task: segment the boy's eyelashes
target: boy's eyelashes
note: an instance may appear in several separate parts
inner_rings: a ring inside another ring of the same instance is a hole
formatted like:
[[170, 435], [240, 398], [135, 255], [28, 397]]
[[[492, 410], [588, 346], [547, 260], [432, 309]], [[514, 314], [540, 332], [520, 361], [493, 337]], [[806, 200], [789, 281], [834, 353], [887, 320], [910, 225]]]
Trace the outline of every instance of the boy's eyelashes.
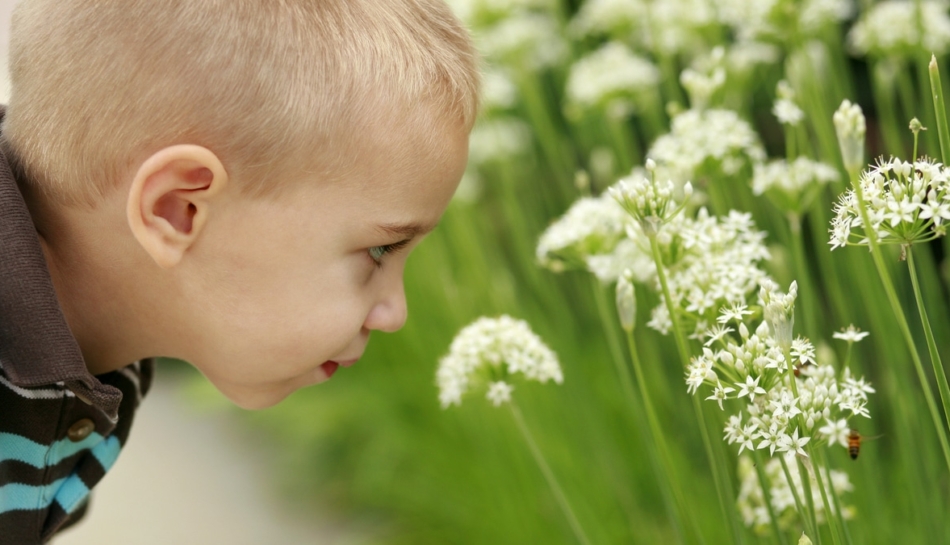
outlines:
[[397, 251], [405, 247], [412, 239], [406, 239], [395, 243], [379, 246], [371, 247], [367, 250], [368, 254], [378, 268], [382, 266], [386, 255]]

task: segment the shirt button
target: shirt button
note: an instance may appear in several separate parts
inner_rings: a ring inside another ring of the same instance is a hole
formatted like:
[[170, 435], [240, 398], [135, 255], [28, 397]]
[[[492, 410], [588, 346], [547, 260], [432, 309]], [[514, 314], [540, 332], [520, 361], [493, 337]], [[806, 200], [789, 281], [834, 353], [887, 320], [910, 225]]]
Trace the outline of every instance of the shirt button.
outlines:
[[67, 431], [67, 437], [73, 442], [78, 442], [87, 438], [95, 429], [95, 425], [92, 419], [84, 418], [75, 422]]

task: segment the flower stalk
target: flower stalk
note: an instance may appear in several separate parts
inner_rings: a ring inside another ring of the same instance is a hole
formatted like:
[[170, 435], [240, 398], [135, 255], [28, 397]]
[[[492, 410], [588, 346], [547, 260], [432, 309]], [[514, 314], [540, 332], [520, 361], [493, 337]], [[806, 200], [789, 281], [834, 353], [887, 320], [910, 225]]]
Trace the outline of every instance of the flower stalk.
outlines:
[[[658, 484], [665, 500], [674, 529], [679, 536], [684, 536], [684, 528], [685, 502], [680, 491], [678, 480], [670, 463], [669, 451], [653, 407], [652, 401], [646, 388], [632, 334], [632, 327], [627, 329], [625, 312], [621, 311], [621, 324], [624, 330], [628, 332], [628, 343], [639, 389], [646, 413], [653, 446], [651, 453], [653, 460], [657, 467], [657, 473], [663, 472], [667, 478], [659, 477]], [[633, 380], [626, 365], [622, 347], [612, 324], [613, 320], [600, 282], [595, 281], [593, 285], [594, 296], [600, 318], [605, 328], [612, 357], [626, 397], [633, 411], [639, 412]], [[635, 310], [631, 319], [635, 319]]]
[[513, 417], [535, 460], [553, 492], [558, 503], [567, 519], [569, 524], [577, 539], [582, 545], [592, 545], [583, 529], [573, 510], [567, 497], [533, 437], [517, 405], [513, 402], [509, 402]]
[[932, 55], [928, 68], [930, 80], [930, 85], [933, 99], [941, 153], [941, 159], [944, 164], [950, 164], [950, 128], [948, 128], [948, 124], [946, 111], [942, 88], [936, 56]]
[[[708, 460], [712, 470], [713, 478], [723, 515], [728, 520], [734, 542], [739, 542], [741, 538], [741, 532], [737, 515], [732, 500], [734, 496], [724, 458], [721, 454], [721, 450], [714, 450], [712, 444], [702, 406], [698, 397], [692, 396], [694, 411], [701, 435]], [[672, 299], [655, 231], [646, 231], [650, 244], [664, 301], [669, 313], [672, 327], [683, 369], [688, 369], [690, 354], [687, 341], [679, 322], [678, 310]]]
[[912, 250], [909, 246], [906, 250], [907, 261], [915, 298], [934, 370], [936, 380], [945, 413], [950, 420], [950, 387], [948, 387], [947, 377], [936, 344], [930, 321], [928, 317], [921, 290]]

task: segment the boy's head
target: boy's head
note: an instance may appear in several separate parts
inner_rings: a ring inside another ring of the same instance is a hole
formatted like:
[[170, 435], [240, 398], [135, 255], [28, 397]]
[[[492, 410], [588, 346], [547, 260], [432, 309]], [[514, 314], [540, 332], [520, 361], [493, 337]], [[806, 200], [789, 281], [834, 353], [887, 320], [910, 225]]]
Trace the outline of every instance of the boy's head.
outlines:
[[3, 128], [4, 150], [23, 180], [65, 313], [91, 369], [99, 372], [141, 357], [168, 356], [190, 360], [235, 402], [248, 407], [269, 406], [300, 386], [325, 380], [336, 365], [360, 357], [371, 329], [397, 330], [406, 317], [401, 278], [406, 253], [440, 217], [464, 169], [468, 134], [477, 108], [477, 62], [468, 35], [440, 0], [248, 0], [23, 0], [14, 15], [11, 43], [11, 98]]

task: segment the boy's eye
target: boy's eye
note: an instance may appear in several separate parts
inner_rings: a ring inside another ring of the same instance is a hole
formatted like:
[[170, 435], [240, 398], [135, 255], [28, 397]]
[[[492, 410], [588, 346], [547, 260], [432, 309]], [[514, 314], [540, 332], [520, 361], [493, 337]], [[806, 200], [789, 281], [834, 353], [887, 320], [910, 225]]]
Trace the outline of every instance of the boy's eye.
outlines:
[[385, 256], [402, 248], [409, 243], [409, 239], [395, 243], [369, 248], [368, 253], [371, 259], [373, 260], [377, 267], [381, 267]]

